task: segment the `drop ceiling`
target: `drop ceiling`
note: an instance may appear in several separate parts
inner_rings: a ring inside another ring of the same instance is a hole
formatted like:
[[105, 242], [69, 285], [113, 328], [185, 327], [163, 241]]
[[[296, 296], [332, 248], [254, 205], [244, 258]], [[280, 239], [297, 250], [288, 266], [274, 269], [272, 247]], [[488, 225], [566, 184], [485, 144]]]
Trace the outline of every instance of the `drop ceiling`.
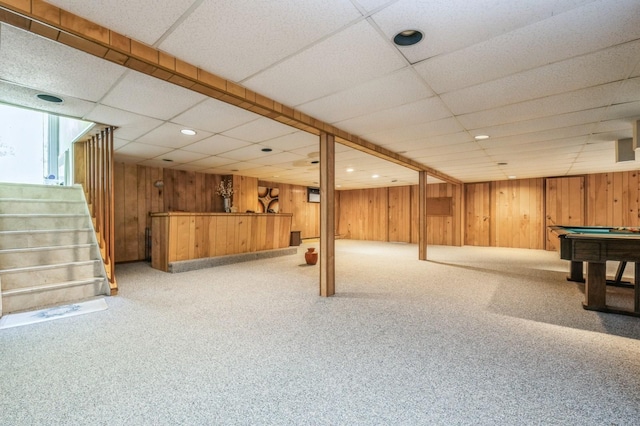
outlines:
[[[640, 118], [640, 3], [636, 0], [530, 0], [526, 1], [468, 0], [325, 0], [321, 1], [183, 0], [101, 1], [53, 0], [49, 3], [156, 48], [217, 75], [464, 182], [569, 175], [639, 169], [640, 160], [615, 163], [615, 140], [632, 137], [632, 123]], [[0, 102], [117, 126], [115, 133], [116, 161], [217, 174], [240, 174], [270, 181], [307, 185], [318, 184], [318, 137], [206, 96], [101, 59], [2, 23], [0, 27]], [[337, 144], [336, 183], [343, 189], [417, 184], [417, 172]], [[396, 47], [391, 40], [398, 32], [413, 28], [424, 32], [423, 40], [414, 46]], [[44, 91], [65, 98], [62, 105], [45, 104], [34, 96]], [[194, 137], [180, 134], [183, 127], [196, 130]], [[490, 135], [489, 140], [474, 140], [480, 134]]]

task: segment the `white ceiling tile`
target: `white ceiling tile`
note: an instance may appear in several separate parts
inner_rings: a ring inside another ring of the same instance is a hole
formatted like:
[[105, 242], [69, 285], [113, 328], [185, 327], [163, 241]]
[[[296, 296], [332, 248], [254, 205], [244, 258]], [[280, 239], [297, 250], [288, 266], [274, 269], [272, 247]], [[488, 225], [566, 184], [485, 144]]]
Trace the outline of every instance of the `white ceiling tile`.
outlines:
[[116, 153], [132, 157], [143, 158], [151, 158], [159, 156], [171, 151], [172, 149], [166, 147], [151, 145], [135, 142], [131, 142], [117, 149]]
[[212, 136], [197, 142], [181, 147], [182, 150], [188, 151], [212, 155], [214, 155], [238, 149], [252, 144], [251, 143], [221, 135], [214, 135]]
[[236, 127], [223, 133], [226, 136], [250, 142], [260, 142], [286, 135], [292, 133], [297, 132], [297, 129], [268, 118], [262, 117], [257, 120]]
[[150, 76], [145, 75], [135, 71], [129, 70], [123, 79], [101, 100], [102, 104], [159, 119], [166, 120], [170, 119], [205, 99], [205, 96], [181, 87]]
[[330, 123], [351, 118], [394, 107], [433, 96], [433, 93], [409, 67], [382, 77], [363, 83], [352, 88], [303, 104], [296, 108], [311, 116]]
[[238, 149], [222, 153], [220, 156], [227, 159], [231, 159], [237, 161], [250, 161], [256, 164], [259, 164], [263, 157], [270, 155], [272, 153], [267, 153], [260, 151], [265, 147], [258, 144], [252, 144]]
[[420, 139], [393, 143], [382, 145], [386, 148], [398, 153], [405, 153], [420, 149], [430, 148], [456, 144], [473, 141], [473, 138], [466, 132], [459, 132], [457, 133], [426, 137]]
[[[282, 0], [275, 2], [257, 2], [250, 0], [221, 0], [214, 2], [201, 2], [198, 8], [183, 21], [160, 45], [162, 49], [193, 64], [229, 79], [238, 82], [293, 54], [303, 48], [338, 30], [349, 22], [361, 16], [351, 3], [340, 0], [324, 0], [320, 2], [302, 2], [295, 0]], [[241, 29], [237, 27], [242, 22]]]
[[621, 85], [620, 81], [570, 92], [546, 97], [478, 112], [456, 116], [466, 129], [482, 128], [521, 121], [567, 113], [592, 109], [609, 105], [613, 97], [613, 92], [617, 92]]
[[313, 146], [316, 150], [319, 149], [319, 136], [303, 131], [296, 131], [296, 132], [264, 141], [262, 144], [270, 147], [284, 151], [291, 151], [300, 148]]
[[457, 133], [463, 131], [463, 128], [455, 118], [446, 118], [441, 120], [396, 128], [377, 132], [368, 132], [364, 135], [365, 139], [378, 144], [383, 145], [405, 141], [419, 139], [425, 137]]
[[[636, 0], [616, 1], [600, 0], [532, 24], [513, 31], [444, 55], [435, 56], [416, 65], [416, 69], [429, 83], [438, 94], [497, 79], [512, 74], [623, 43], [640, 38], [640, 27], [637, 23], [638, 4]], [[605, 22], [615, 22], [615, 25], [606, 25]]]
[[176, 149], [155, 158], [158, 159], [169, 159], [176, 163], [189, 163], [197, 160], [201, 160], [209, 156], [205, 154], [200, 154], [192, 152]]
[[[302, 161], [303, 162], [307, 162], [308, 157], [302, 155], [296, 154], [289, 152], [282, 152], [280, 153], [266, 156], [260, 159], [266, 164], [271, 164], [277, 166], [281, 168], [286, 168], [293, 167], [294, 163]], [[254, 159], [253, 162], [257, 162]]]
[[361, 21], [320, 42], [305, 50], [244, 81], [244, 85], [257, 92], [272, 98], [286, 105], [295, 106], [334, 93], [344, 90], [349, 87], [389, 73], [406, 65], [393, 49], [367, 21]]
[[206, 138], [212, 135], [208, 132], [200, 131], [195, 135], [191, 136], [182, 134], [181, 131], [183, 127], [173, 123], [165, 123], [139, 138], [135, 141], [151, 145], [175, 148], [180, 148]]
[[261, 118], [261, 116], [252, 112], [237, 107], [215, 99], [207, 99], [182, 113], [171, 120], [172, 122], [194, 128], [216, 133], [220, 133], [238, 126]]
[[47, 94], [56, 95], [64, 98], [64, 103], [52, 103], [41, 100], [36, 97], [38, 94], [43, 93], [42, 91], [6, 82], [0, 80], [0, 103], [3, 103], [20, 107], [32, 109], [45, 112], [77, 118], [81, 118], [91, 111], [96, 105], [92, 102], [82, 100], [67, 96], [66, 97], [58, 93], [47, 91]]
[[152, 46], [177, 20], [180, 16], [188, 10], [194, 0], [173, 0], [169, 2], [163, 2], [162, 7], [159, 7], [157, 0], [137, 0], [133, 2], [128, 0], [111, 0], [106, 11], [106, 5], [101, 2], [78, 0], [48, 0], [49, 3], [118, 32], [124, 35], [143, 42]]
[[463, 48], [489, 39], [561, 13], [591, 1], [592, 0], [538, 0], [534, 2], [525, 2], [521, 1], [505, 2], [498, 0], [478, 0], [471, 2], [467, 0], [441, 0], [435, 1], [401, 0], [373, 15], [373, 19], [391, 40], [398, 32], [409, 29], [417, 29], [424, 33], [424, 39], [416, 45], [401, 49], [411, 63], [431, 57]]
[[99, 101], [117, 80], [122, 76], [126, 69], [120, 66], [44, 38], [35, 36], [24, 31], [2, 24], [0, 30], [0, 79], [12, 82], [38, 90], [51, 92], [64, 97], [69, 96], [89, 101]]
[[130, 141], [136, 139], [161, 125], [162, 121], [123, 110], [113, 108], [103, 105], [97, 105], [91, 112], [84, 117], [85, 119], [117, 127], [114, 133], [116, 137]]
[[210, 156], [202, 159], [193, 161], [189, 163], [193, 166], [201, 166], [204, 168], [212, 168], [221, 167], [233, 163], [234, 161], [215, 156]]
[[637, 41], [549, 65], [452, 92], [443, 94], [442, 99], [451, 109], [456, 114], [463, 114], [487, 109], [585, 88], [623, 79], [629, 75], [640, 54], [640, 41]]
[[450, 112], [438, 97], [433, 97], [412, 103], [350, 119], [337, 123], [338, 127], [356, 135], [363, 135], [371, 133], [378, 132], [440, 120], [451, 116]]

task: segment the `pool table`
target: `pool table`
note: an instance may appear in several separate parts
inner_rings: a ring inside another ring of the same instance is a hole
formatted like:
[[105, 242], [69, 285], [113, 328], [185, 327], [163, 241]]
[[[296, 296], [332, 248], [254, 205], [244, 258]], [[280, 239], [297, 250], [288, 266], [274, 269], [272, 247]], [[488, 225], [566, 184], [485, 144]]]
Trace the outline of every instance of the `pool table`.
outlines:
[[[587, 262], [587, 274], [585, 288], [585, 301], [582, 306], [586, 309], [640, 316], [640, 228], [624, 227], [574, 226], [549, 226], [550, 230], [559, 237], [561, 259], [571, 260], [570, 274], [569, 279], [575, 281], [583, 281], [583, 262]], [[615, 280], [619, 282], [627, 262], [634, 262], [635, 267], [634, 284], [634, 311], [620, 310], [606, 306], [606, 261], [620, 261], [620, 266]]]

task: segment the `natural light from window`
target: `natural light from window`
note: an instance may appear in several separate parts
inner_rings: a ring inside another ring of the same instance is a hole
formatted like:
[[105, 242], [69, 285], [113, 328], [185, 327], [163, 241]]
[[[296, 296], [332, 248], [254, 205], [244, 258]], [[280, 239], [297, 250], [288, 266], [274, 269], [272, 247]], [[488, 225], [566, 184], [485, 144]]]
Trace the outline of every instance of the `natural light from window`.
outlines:
[[37, 111], [0, 104], [0, 182], [40, 184], [70, 184], [72, 165], [72, 143], [88, 129], [93, 123], [64, 117], [60, 117]]

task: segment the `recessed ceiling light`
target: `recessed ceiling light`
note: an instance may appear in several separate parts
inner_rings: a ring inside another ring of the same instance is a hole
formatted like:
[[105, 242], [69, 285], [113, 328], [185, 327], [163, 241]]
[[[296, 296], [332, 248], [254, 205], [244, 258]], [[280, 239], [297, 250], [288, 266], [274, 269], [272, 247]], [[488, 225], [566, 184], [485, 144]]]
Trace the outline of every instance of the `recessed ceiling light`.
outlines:
[[476, 135], [474, 138], [477, 140], [484, 140], [489, 139], [489, 136], [487, 135]]
[[515, 179], [518, 177], [514, 175], [510, 175], [509, 177], [508, 175], [508, 179]]
[[352, 168], [348, 168], [347, 167], [346, 172], [350, 173], [354, 171], [354, 169]]
[[272, 149], [270, 148], [262, 148], [261, 151], [264, 152], [272, 152]]
[[415, 30], [405, 30], [400, 32], [395, 36], [393, 40], [396, 45], [401, 46], [410, 46], [416, 44], [422, 40], [423, 36], [422, 32]]
[[377, 174], [375, 174], [371, 176], [373, 178], [375, 178], [373, 179], [379, 178], [379, 175]]
[[62, 103], [63, 99], [53, 95], [45, 94], [40, 94], [36, 95], [39, 99], [47, 102], [56, 103]]
[[335, 186], [338, 188], [341, 188], [342, 185], [339, 184]]
[[191, 129], [182, 129], [181, 132], [182, 134], [190, 136], [196, 135], [196, 131], [195, 131]]

